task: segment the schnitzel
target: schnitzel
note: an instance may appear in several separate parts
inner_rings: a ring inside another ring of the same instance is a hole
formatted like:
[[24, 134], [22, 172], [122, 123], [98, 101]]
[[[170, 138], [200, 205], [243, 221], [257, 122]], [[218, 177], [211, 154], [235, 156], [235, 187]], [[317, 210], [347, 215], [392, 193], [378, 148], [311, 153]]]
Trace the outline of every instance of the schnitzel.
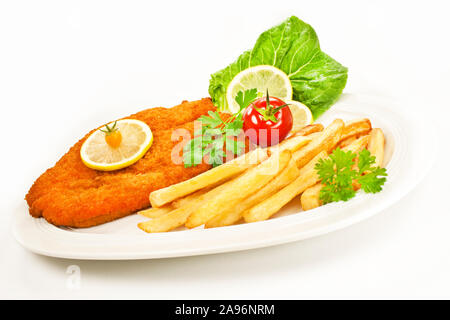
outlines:
[[171, 139], [173, 130], [177, 128], [184, 128], [193, 133], [193, 121], [210, 111], [215, 111], [214, 105], [208, 97], [202, 100], [191, 102], [185, 102], [172, 108], [153, 108], [142, 111], [125, 118], [141, 120], [149, 125], [153, 132], [154, 142], [144, 157], [134, 164], [126, 168], [120, 170], [109, 172], [98, 171], [84, 166], [80, 156], [80, 149], [83, 143], [94, 130], [80, 140], [57, 162], [55, 166], [49, 169], [36, 180], [26, 196], [30, 214], [34, 217], [43, 217], [49, 222], [55, 225], [73, 227], [88, 227], [93, 226], [117, 219], [149, 206], [149, 194], [153, 191], [191, 178], [209, 169], [210, 165], [202, 164], [195, 167], [185, 168], [183, 164], [174, 164], [171, 159], [172, 148], [179, 142]]
[[203, 163], [195, 167], [185, 168], [183, 164], [173, 164], [171, 157], [172, 148], [180, 141], [172, 141], [172, 132], [178, 128], [184, 128], [193, 133], [193, 121], [210, 111], [216, 110], [209, 97], [198, 101], [189, 102], [185, 101], [179, 105], [172, 108], [153, 108], [142, 111], [125, 118], [141, 120], [149, 125], [153, 132], [154, 142], [145, 156], [131, 166], [120, 170], [109, 172], [98, 171], [84, 166], [80, 156], [80, 149], [83, 143], [94, 130], [85, 136], [73, 146], [55, 165], [40, 176], [34, 183], [25, 198], [29, 206], [29, 212], [34, 217], [43, 217], [49, 222], [57, 226], [78, 227], [90, 227], [120, 218], [150, 206], [149, 194], [153, 191], [189, 179], [209, 169], [209, 165]]

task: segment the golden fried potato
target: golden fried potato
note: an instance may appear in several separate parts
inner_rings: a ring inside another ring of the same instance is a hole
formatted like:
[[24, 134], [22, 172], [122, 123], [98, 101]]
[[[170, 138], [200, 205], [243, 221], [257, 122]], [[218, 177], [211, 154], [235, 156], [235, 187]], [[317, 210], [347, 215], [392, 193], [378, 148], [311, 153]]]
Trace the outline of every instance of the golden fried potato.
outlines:
[[368, 134], [371, 130], [372, 128], [371, 123], [369, 119], [363, 118], [365, 119], [358, 119], [346, 122], [345, 125], [344, 129], [343, 129], [340, 141], [341, 142], [353, 136], [359, 136]]
[[346, 147], [352, 143], [357, 139], [357, 138], [356, 134], [355, 136], [352, 136], [340, 141], [338, 144], [338, 147], [342, 149]]
[[313, 133], [319, 132], [323, 131], [324, 128], [322, 124], [316, 123], [308, 125], [307, 125], [297, 131], [293, 132], [292, 135], [293, 136], [307, 136]]
[[314, 167], [320, 159], [327, 157], [327, 151], [322, 151], [317, 155], [299, 171], [299, 176], [292, 182], [279, 191], [242, 214], [246, 222], [251, 222], [260, 221], [268, 219], [296, 196], [301, 193], [309, 187], [315, 184], [319, 181], [319, 178]]
[[146, 217], [151, 218], [156, 218], [161, 216], [190, 203], [198, 199], [202, 195], [213, 189], [208, 187], [197, 191], [184, 197], [177, 199], [170, 203], [158, 208], [151, 208], [137, 212], [139, 214]]
[[[234, 207], [220, 214], [215, 216], [206, 223], [204, 227], [209, 228], [225, 226], [233, 224], [240, 220], [243, 212], [262, 201], [288, 184], [294, 180], [299, 176], [300, 172], [296, 165], [294, 160], [292, 158], [285, 169], [262, 188], [258, 190], [247, 198], [245, 199]], [[250, 184], [247, 188], [254, 188]]]
[[235, 207], [238, 203], [242, 201], [253, 193], [256, 188], [261, 188], [286, 167], [291, 158], [291, 153], [287, 150], [274, 153], [271, 157], [255, 167], [250, 169], [240, 176], [230, 181], [227, 187], [221, 193], [209, 198], [189, 216], [186, 222], [186, 227], [190, 228], [194, 228], [203, 224], [215, 216]]
[[322, 201], [320, 199], [320, 192], [323, 186], [322, 183], [318, 183], [311, 187], [310, 187], [303, 192], [300, 198], [301, 202], [302, 210], [307, 211], [305, 210], [310, 210], [318, 207], [322, 205]]
[[312, 140], [313, 139], [307, 136], [295, 136], [290, 138], [289, 138], [276, 145], [269, 148], [268, 149], [270, 153], [276, 152], [280, 152], [284, 150], [289, 150], [290, 152], [294, 152], [298, 150], [302, 147], [311, 142]]
[[357, 153], [362, 150], [366, 148], [368, 144], [370, 135], [366, 135], [364, 136], [359, 137], [361, 138], [355, 139], [352, 143], [341, 149], [344, 151], [351, 151], [355, 153]]
[[192, 202], [191, 205], [182, 207], [174, 210], [166, 214], [148, 221], [139, 223], [138, 227], [144, 231], [149, 233], [166, 232], [174, 229], [183, 225], [187, 218], [196, 207]]
[[166, 232], [172, 230], [185, 224], [190, 214], [196, 210], [200, 206], [221, 193], [234, 181], [230, 180], [206, 192], [197, 192], [186, 197], [180, 203], [178, 200], [173, 202], [174, 206], [180, 206], [166, 214], [148, 221], [144, 222], [138, 224], [138, 227], [145, 231], [150, 233], [159, 232]]
[[193, 201], [194, 201], [204, 194], [205, 194], [217, 186], [222, 184], [224, 183], [219, 183], [219, 184], [209, 187], [204, 188], [181, 198], [179, 198], [170, 203], [175, 209], [179, 208], [185, 205], [187, 205]]
[[384, 135], [381, 129], [377, 128], [376, 128], [371, 131], [367, 149], [369, 150], [372, 155], [376, 157], [375, 165], [378, 166], [382, 167], [383, 166], [384, 156], [384, 152], [385, 140]]
[[178, 198], [185, 196], [203, 188], [210, 186], [219, 182], [224, 181], [242, 172], [251, 167], [253, 167], [268, 157], [267, 150], [265, 149], [258, 148], [239, 157], [203, 173], [193, 178], [155, 191], [150, 194], [150, 202], [153, 207], [160, 207]]
[[336, 119], [327, 127], [326, 127], [324, 131], [319, 134], [313, 133], [315, 136], [310, 143], [309, 143], [304, 147], [294, 153], [293, 156], [296, 161], [298, 167], [301, 168], [309, 162], [318, 154], [322, 151], [330, 152], [335, 146], [340, 139], [342, 131], [344, 127], [344, 122], [340, 119]]
[[158, 208], [151, 208], [137, 212], [139, 214], [145, 217], [152, 218], [156, 218], [168, 213], [173, 210], [176, 209], [171, 205], [166, 205], [166, 206]]

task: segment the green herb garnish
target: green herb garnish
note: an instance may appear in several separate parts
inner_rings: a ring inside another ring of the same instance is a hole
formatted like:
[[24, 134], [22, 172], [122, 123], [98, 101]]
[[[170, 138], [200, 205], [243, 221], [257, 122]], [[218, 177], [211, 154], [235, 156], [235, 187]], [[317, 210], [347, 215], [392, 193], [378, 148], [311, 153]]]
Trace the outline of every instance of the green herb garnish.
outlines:
[[239, 91], [235, 98], [235, 101], [239, 104], [240, 108], [239, 115], [240, 113], [240, 115], [242, 119], [242, 115], [241, 111], [245, 109], [251, 102], [258, 98], [258, 93], [256, 88], [252, 89], [251, 89], [244, 91]]
[[240, 155], [245, 147], [245, 143], [236, 138], [241, 134], [243, 125], [242, 115], [244, 110], [251, 102], [257, 98], [257, 89], [251, 89], [244, 91], [240, 91], [235, 98], [240, 107], [240, 111], [223, 121], [218, 112], [209, 111], [208, 116], [204, 115], [198, 119], [202, 124], [202, 128], [193, 134], [196, 136], [188, 142], [183, 149], [183, 160], [185, 168], [195, 166], [201, 163], [203, 158], [206, 156], [206, 161], [214, 167], [222, 164], [225, 156], [224, 148], [236, 155]]
[[[356, 193], [353, 187], [353, 181], [358, 182], [366, 193], [376, 193], [381, 191], [387, 175], [386, 169], [373, 166], [375, 162], [375, 157], [371, 155], [369, 151], [365, 149], [357, 154], [350, 151], [346, 152], [337, 147], [327, 159], [320, 159], [315, 168], [321, 181], [324, 186], [320, 192], [320, 199], [325, 203], [340, 201], [346, 201], [354, 197]], [[353, 169], [356, 157], [358, 161], [357, 169]]]
[[383, 168], [372, 166], [375, 162], [376, 158], [370, 154], [370, 153], [366, 148], [359, 153], [358, 162], [359, 176], [356, 180], [361, 184], [361, 188], [367, 193], [376, 193], [381, 191], [384, 184], [386, 180], [387, 173], [385, 168]]

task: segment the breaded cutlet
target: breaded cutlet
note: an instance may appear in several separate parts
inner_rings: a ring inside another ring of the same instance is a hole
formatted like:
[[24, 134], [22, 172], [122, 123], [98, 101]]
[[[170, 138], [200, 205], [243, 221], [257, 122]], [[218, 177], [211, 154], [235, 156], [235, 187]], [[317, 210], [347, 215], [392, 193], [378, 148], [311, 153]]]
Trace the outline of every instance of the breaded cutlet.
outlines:
[[171, 159], [172, 148], [180, 141], [172, 141], [172, 131], [177, 128], [184, 128], [193, 133], [193, 121], [210, 111], [216, 110], [209, 97], [200, 100], [191, 102], [184, 102], [172, 108], [151, 108], [125, 118], [141, 120], [148, 124], [152, 130], [154, 137], [154, 143], [142, 159], [130, 166], [116, 171], [104, 172], [88, 168], [83, 163], [80, 156], [81, 145], [94, 130], [86, 135], [72, 147], [55, 165], [40, 176], [34, 183], [25, 198], [29, 206], [29, 212], [34, 218], [43, 217], [49, 222], [57, 226], [78, 227], [91, 227], [126, 216], [149, 206], [149, 194], [153, 191], [191, 178], [209, 169], [209, 165], [203, 163], [195, 167], [185, 168], [183, 164], [174, 164]]

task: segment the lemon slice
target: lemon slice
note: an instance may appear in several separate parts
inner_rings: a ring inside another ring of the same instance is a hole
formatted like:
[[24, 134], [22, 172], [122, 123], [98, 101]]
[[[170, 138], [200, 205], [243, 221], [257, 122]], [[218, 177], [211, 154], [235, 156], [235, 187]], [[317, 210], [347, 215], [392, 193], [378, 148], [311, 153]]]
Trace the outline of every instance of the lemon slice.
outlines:
[[132, 119], [117, 120], [116, 128], [121, 132], [122, 140], [120, 144], [116, 149], [109, 146], [105, 139], [105, 134], [102, 130], [106, 129], [106, 126], [97, 130], [88, 137], [81, 147], [80, 154], [82, 160], [85, 165], [90, 168], [103, 171], [110, 171], [120, 169], [128, 166], [136, 162], [145, 155], [152, 144], [153, 140], [153, 135], [149, 126], [145, 123], [141, 121]]
[[297, 101], [285, 101], [289, 106], [293, 119], [293, 124], [292, 131], [294, 131], [300, 129], [305, 126], [313, 123], [313, 116], [310, 109], [305, 105]]
[[292, 99], [292, 86], [289, 77], [284, 72], [277, 68], [269, 65], [260, 65], [246, 69], [237, 74], [230, 83], [227, 89], [226, 98], [227, 98], [228, 108], [231, 113], [237, 113], [241, 108], [235, 100], [236, 95], [241, 91], [256, 88], [258, 92], [261, 96], [266, 94], [266, 90], [268, 90], [270, 96], [276, 97], [282, 100], [288, 100]]

